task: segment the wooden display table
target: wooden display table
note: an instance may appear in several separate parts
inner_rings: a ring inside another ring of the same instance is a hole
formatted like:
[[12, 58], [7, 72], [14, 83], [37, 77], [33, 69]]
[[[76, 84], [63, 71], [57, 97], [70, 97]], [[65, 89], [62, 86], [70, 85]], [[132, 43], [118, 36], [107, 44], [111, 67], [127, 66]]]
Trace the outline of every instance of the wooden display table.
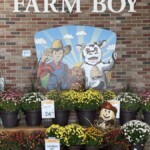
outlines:
[[47, 129], [43, 127], [45, 126], [40, 125], [42, 126], [31, 127], [24, 124], [22, 125], [20, 125], [16, 127], [10, 128], [4, 128], [1, 124], [0, 127], [0, 132], [5, 132], [6, 131], [13, 132], [22, 130], [23, 131], [27, 133], [31, 133], [31, 132], [39, 130], [44, 131]]

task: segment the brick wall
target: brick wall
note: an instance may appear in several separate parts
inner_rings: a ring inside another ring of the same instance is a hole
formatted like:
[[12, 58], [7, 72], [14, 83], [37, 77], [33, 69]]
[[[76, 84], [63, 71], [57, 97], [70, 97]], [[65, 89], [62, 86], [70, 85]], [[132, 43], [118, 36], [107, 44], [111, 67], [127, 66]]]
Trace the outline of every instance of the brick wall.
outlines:
[[[13, 13], [14, 7], [14, 0], [1, 0], [0, 3], [0, 66], [3, 71], [2, 77], [3, 75], [6, 79], [7, 86], [18, 87], [24, 87], [28, 83], [30, 83], [30, 79], [35, 73], [35, 67], [36, 55], [34, 41], [34, 35], [37, 31], [58, 26], [67, 25], [89, 25], [102, 28], [106, 28], [116, 32], [117, 36], [117, 46], [116, 50], [118, 54], [118, 59], [114, 68], [112, 77], [111, 86], [115, 87], [119, 87], [123, 86], [126, 81], [130, 80], [138, 86], [142, 87], [149, 88], [150, 84], [150, 0], [137, 0], [135, 9], [137, 13], [128, 13], [129, 5], [127, 5], [124, 11], [118, 14], [112, 13], [108, 10], [103, 13], [92, 13], [93, 6], [93, 0], [87, 0], [85, 1], [81, 0], [81, 7], [82, 13], [74, 13], [76, 12], [62, 14], [50, 13], [42, 14], [44, 13], [33, 13], [32, 8], [30, 13], [26, 13], [22, 12], [18, 13]], [[23, 58], [21, 55], [23, 50], [30, 49], [32, 53], [31, 58]], [[116, 11], [120, 9], [120, 1], [114, 0], [113, 3], [113, 7]], [[43, 0], [37, 0], [38, 4], [40, 10], [43, 10]], [[57, 6], [60, 10], [61, 4], [61, 0]], [[20, 7], [21, 12], [27, 7]]]

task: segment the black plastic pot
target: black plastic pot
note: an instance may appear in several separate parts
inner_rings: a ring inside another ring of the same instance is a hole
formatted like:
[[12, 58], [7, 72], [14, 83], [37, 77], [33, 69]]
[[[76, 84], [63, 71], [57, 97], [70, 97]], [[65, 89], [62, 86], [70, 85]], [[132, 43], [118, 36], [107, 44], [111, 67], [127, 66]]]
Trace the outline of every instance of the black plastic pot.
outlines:
[[69, 145], [68, 150], [80, 150], [81, 147], [79, 146], [70, 146]]
[[85, 150], [99, 150], [99, 148], [95, 146], [85, 146]]
[[145, 112], [143, 112], [144, 118], [144, 122], [146, 122], [149, 126], [150, 124], [150, 112], [143, 111]]
[[18, 112], [9, 112], [1, 111], [0, 114], [0, 118], [1, 116], [2, 123], [5, 128], [9, 128], [16, 127], [17, 126], [19, 121], [18, 118]]
[[120, 110], [120, 124], [122, 125], [131, 120], [134, 120], [136, 116], [137, 112], [138, 111], [130, 111], [124, 110]]
[[59, 126], [64, 126], [68, 124], [69, 117], [70, 113], [70, 111], [66, 110], [55, 110], [55, 118], [53, 119], [52, 120], [53, 123], [56, 124], [61, 125]]
[[144, 150], [144, 145], [146, 144], [132, 144], [129, 149], [130, 150]]
[[97, 110], [88, 110], [76, 109], [76, 110], [78, 121], [79, 124], [85, 126], [91, 126], [91, 123], [92, 125], [95, 119]]
[[39, 126], [40, 125], [42, 121], [41, 114], [41, 110], [37, 111], [25, 111], [25, 114], [26, 118], [25, 116], [26, 124], [29, 126]]

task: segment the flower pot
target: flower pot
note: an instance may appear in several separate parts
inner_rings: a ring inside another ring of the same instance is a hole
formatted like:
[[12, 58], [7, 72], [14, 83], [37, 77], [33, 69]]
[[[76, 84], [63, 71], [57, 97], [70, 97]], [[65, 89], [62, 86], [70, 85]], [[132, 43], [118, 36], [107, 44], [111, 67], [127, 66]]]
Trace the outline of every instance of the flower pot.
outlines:
[[60, 145], [60, 150], [66, 150], [68, 148], [65, 146]]
[[149, 126], [150, 124], [150, 112], [143, 111], [145, 112], [143, 112], [144, 118], [144, 122], [146, 122]]
[[99, 150], [99, 148], [95, 146], [85, 146], [85, 150]]
[[52, 123], [52, 122], [51, 118], [44, 118], [42, 121], [42, 123], [44, 127], [44, 128], [48, 128]]
[[122, 125], [131, 120], [134, 120], [136, 116], [137, 112], [138, 111], [130, 111], [124, 110], [120, 110], [120, 124]]
[[36, 147], [32, 150], [45, 150], [45, 148], [43, 147]]
[[60, 126], [64, 126], [68, 124], [69, 117], [70, 111], [66, 110], [55, 110], [55, 118], [53, 119], [52, 120], [54, 124], [59, 124]]
[[18, 112], [9, 112], [1, 111], [0, 114], [0, 118], [1, 116], [2, 123], [5, 128], [9, 128], [16, 127], [17, 126], [19, 121], [18, 118]]
[[80, 146], [68, 146], [68, 150], [80, 150]]
[[118, 145], [110, 145], [109, 150], [126, 150], [126, 147], [122, 146], [124, 145], [120, 145], [116, 144]]
[[138, 144], [131, 144], [130, 148], [128, 149], [131, 150], [144, 150], [144, 145], [146, 144], [140, 144], [142, 143]]
[[26, 118], [25, 116], [26, 124], [29, 126], [39, 126], [40, 125], [42, 121], [41, 114], [41, 110], [37, 110], [39, 111], [25, 111]]
[[85, 126], [91, 126], [91, 123], [92, 125], [94, 121], [96, 116], [96, 110], [88, 110], [76, 109], [76, 110], [78, 121], [79, 124]]

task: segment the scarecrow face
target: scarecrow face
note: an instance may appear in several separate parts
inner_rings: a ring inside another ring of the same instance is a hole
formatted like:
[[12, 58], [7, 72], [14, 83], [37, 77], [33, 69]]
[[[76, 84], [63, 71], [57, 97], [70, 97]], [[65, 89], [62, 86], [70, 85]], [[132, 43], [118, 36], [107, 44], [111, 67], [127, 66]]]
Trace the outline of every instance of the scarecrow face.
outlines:
[[111, 110], [103, 108], [102, 108], [100, 112], [100, 117], [105, 121], [107, 121], [115, 119], [115, 113]]
[[59, 63], [62, 59], [64, 55], [64, 51], [63, 50], [55, 51], [55, 49], [52, 53], [53, 55], [53, 59], [55, 63]]

